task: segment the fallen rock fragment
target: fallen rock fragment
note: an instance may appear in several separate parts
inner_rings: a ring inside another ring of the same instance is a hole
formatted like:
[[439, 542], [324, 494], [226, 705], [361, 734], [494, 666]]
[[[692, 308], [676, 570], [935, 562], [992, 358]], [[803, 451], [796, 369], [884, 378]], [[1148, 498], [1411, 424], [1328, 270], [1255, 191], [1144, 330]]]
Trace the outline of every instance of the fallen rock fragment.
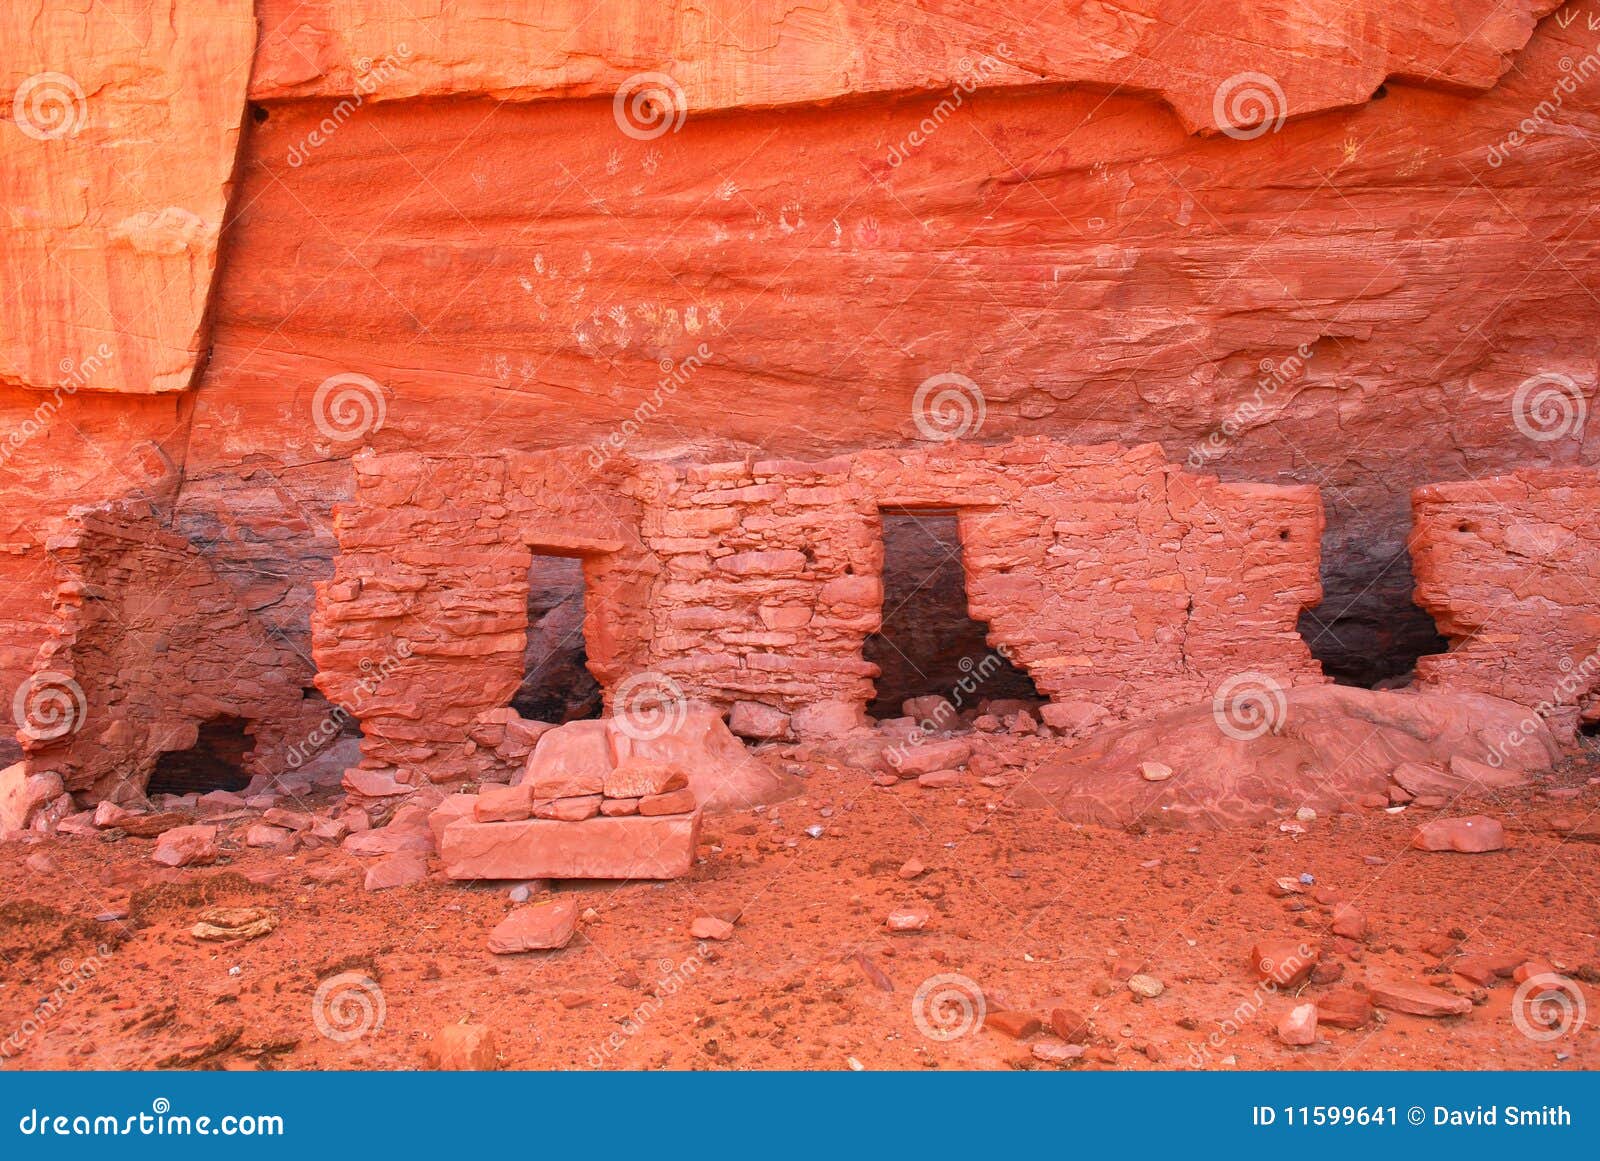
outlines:
[[1316, 1003], [1308, 1002], [1296, 1006], [1289, 1011], [1277, 1025], [1277, 1033], [1281, 1041], [1292, 1046], [1309, 1046], [1317, 1041], [1318, 1007]]
[[889, 930], [899, 932], [918, 931], [924, 929], [932, 916], [925, 910], [908, 908], [893, 910], [886, 916], [885, 925]]
[[538, 902], [515, 909], [492, 930], [489, 939], [489, 950], [495, 954], [513, 954], [536, 950], [562, 949], [569, 943], [575, 931], [579, 908], [575, 899], [568, 897]]
[[1504, 827], [1497, 819], [1481, 815], [1459, 818], [1435, 819], [1418, 826], [1412, 836], [1411, 844], [1413, 848], [1428, 851], [1451, 851], [1463, 853], [1484, 853], [1504, 849], [1506, 845]]
[[696, 939], [708, 939], [718, 941], [724, 941], [731, 938], [734, 933], [734, 923], [712, 916], [700, 916], [693, 921], [690, 928], [690, 935]]
[[900, 868], [897, 876], [903, 880], [917, 879], [925, 870], [925, 866], [920, 860], [913, 858], [906, 861]]
[[1367, 987], [1372, 1003], [1379, 1008], [1426, 1017], [1442, 1017], [1468, 1014], [1473, 1008], [1471, 1000], [1429, 985], [1400, 981], [1368, 980]]
[[256, 939], [268, 934], [278, 926], [278, 915], [270, 909], [262, 907], [239, 907], [235, 908], [212, 908], [201, 913], [191, 930], [191, 935], [200, 940], [217, 942]]
[[247, 847], [256, 848], [273, 848], [290, 840], [294, 832], [284, 828], [263, 823], [250, 825], [246, 831], [244, 840]]
[[1064, 1044], [1045, 1042], [1032, 1045], [1031, 1053], [1035, 1058], [1047, 1063], [1060, 1064], [1069, 1064], [1083, 1057], [1086, 1052], [1082, 1045], [1070, 1043]]
[[917, 744], [896, 746], [884, 751], [882, 761], [885, 770], [907, 779], [942, 770], [948, 770], [966, 765], [972, 754], [971, 743], [962, 738], [925, 740]]
[[1164, 984], [1158, 979], [1153, 976], [1138, 972], [1127, 979], [1127, 988], [1135, 994], [1144, 998], [1156, 998], [1164, 992]]
[[1056, 1007], [1051, 1010], [1049, 1020], [1052, 1031], [1064, 1040], [1072, 1044], [1080, 1045], [1086, 1042], [1092, 1033], [1092, 1027], [1087, 1017], [1073, 1009], [1064, 1007]]
[[1316, 999], [1317, 1019], [1320, 1024], [1345, 1029], [1358, 1029], [1370, 1023], [1374, 1016], [1374, 1007], [1368, 995], [1351, 988], [1339, 988]]
[[493, 1031], [486, 1026], [474, 1024], [454, 1024], [442, 1028], [425, 1051], [425, 1059], [431, 1069], [445, 1071], [489, 1071], [497, 1068], [497, 1047]]
[[1036, 1016], [1023, 1012], [991, 1009], [984, 1014], [984, 1027], [1017, 1040], [1036, 1034], [1042, 1030], [1042, 1023]]
[[1281, 987], [1291, 987], [1305, 980], [1320, 957], [1320, 948], [1315, 944], [1283, 938], [1273, 938], [1260, 941], [1251, 949], [1250, 960], [1252, 968], [1259, 978], [1272, 981]]
[[1367, 933], [1367, 922], [1364, 914], [1352, 905], [1341, 902], [1333, 907], [1331, 930], [1334, 935], [1351, 940], [1363, 940]]
[[163, 866], [175, 868], [214, 862], [221, 855], [217, 842], [217, 827], [213, 825], [196, 824], [175, 827], [162, 832], [150, 857], [155, 862]]
[[384, 890], [412, 884], [423, 881], [427, 875], [427, 862], [423, 855], [413, 852], [398, 852], [378, 859], [366, 871], [363, 886], [366, 891]]

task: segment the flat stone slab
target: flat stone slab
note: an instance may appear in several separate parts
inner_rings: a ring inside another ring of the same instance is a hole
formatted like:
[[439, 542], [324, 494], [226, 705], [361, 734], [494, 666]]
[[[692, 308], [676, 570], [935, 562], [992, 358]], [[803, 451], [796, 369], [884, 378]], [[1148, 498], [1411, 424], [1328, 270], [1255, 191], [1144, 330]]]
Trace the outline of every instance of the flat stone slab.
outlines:
[[670, 879], [683, 876], [692, 869], [700, 831], [701, 810], [689, 814], [648, 816], [595, 817], [576, 822], [539, 819], [479, 823], [468, 815], [444, 827], [439, 852], [447, 874], [453, 879]]

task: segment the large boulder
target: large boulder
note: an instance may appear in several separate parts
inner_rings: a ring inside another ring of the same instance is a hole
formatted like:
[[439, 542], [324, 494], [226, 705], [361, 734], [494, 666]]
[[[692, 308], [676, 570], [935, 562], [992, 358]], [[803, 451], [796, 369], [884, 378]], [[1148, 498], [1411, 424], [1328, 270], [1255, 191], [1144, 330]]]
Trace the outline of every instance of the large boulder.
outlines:
[[516, 784], [532, 784], [535, 798], [601, 793], [608, 774], [621, 763], [636, 761], [681, 767], [688, 775], [689, 787], [698, 802], [710, 813], [739, 810], [783, 800], [799, 792], [796, 779], [775, 771], [745, 749], [714, 708], [692, 705], [684, 707], [659, 735], [617, 718], [594, 719], [568, 723], [547, 732], [540, 739]]
[[28, 829], [37, 811], [63, 794], [62, 778], [54, 772], [28, 773], [25, 762], [17, 762], [0, 771], [0, 834]]

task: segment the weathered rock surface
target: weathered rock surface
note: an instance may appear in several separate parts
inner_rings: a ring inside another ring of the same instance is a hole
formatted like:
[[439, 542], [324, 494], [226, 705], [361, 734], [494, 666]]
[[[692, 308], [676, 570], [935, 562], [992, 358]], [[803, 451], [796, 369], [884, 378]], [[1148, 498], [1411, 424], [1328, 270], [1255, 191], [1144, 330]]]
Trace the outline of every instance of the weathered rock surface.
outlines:
[[181, 391], [192, 386], [204, 344], [204, 325], [245, 111], [246, 86], [257, 38], [251, 0], [164, 3], [130, 0], [66, 10], [41, 0], [0, 5], [0, 92], [10, 116], [0, 126], [0, 282], [13, 289], [0, 312], [0, 384], [37, 389], [36, 402], [52, 403], [79, 391], [134, 393]]
[[[1050, 759], [1016, 792], [1019, 801], [1049, 804], [1070, 820], [1115, 825], [1209, 828], [1291, 815], [1306, 805], [1319, 812], [1354, 806], [1362, 796], [1385, 793], [1394, 768], [1407, 761], [1437, 768], [1439, 785], [1468, 794], [1481, 787], [1469, 774], [1452, 777], [1447, 766], [1452, 754], [1487, 759], [1496, 740], [1523, 725], [1529, 714], [1517, 704], [1476, 693], [1373, 691], [1335, 686], [1284, 688], [1260, 681], [1236, 686], [1231, 694], [1142, 723], [1100, 733], [1056, 759]], [[1507, 750], [1501, 758], [1507, 768], [1523, 775], [1548, 768], [1560, 751], [1547, 729], [1533, 722], [1525, 745]], [[1143, 779], [1142, 764], [1153, 759], [1174, 770], [1172, 776], [1156, 783]]]

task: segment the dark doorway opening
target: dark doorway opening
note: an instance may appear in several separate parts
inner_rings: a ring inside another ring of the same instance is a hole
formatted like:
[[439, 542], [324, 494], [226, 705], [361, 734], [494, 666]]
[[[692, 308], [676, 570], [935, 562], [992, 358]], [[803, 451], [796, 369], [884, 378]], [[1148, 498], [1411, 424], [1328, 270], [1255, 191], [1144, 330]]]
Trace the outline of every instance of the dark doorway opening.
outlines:
[[196, 743], [187, 750], [165, 752], [160, 755], [146, 787], [146, 795], [205, 793], [216, 790], [239, 791], [247, 787], [251, 777], [244, 769], [244, 761], [254, 747], [254, 742], [248, 731], [250, 723], [239, 717], [223, 716], [200, 724]]
[[1428, 613], [1414, 603], [1410, 554], [1403, 537], [1396, 541], [1384, 541], [1369, 534], [1331, 528], [1323, 534], [1321, 576], [1324, 597], [1320, 605], [1301, 614], [1297, 628], [1326, 675], [1339, 684], [1367, 688], [1388, 688], [1407, 684], [1419, 657], [1448, 652], [1449, 645]]
[[869, 711], [877, 719], [899, 717], [906, 698], [929, 695], [951, 696], [964, 683], [979, 682], [974, 692], [962, 695], [961, 709], [975, 709], [982, 700], [1043, 701], [1028, 674], [998, 655], [987, 639], [988, 625], [970, 617], [956, 515], [953, 510], [886, 511], [882, 513], [884, 556], [883, 626], [864, 643], [863, 656], [882, 670]]
[[581, 559], [535, 553], [529, 574], [527, 647], [524, 656], [524, 676], [510, 704], [525, 719], [559, 723], [601, 716], [602, 689], [587, 668], [583, 627], [585, 596]]

